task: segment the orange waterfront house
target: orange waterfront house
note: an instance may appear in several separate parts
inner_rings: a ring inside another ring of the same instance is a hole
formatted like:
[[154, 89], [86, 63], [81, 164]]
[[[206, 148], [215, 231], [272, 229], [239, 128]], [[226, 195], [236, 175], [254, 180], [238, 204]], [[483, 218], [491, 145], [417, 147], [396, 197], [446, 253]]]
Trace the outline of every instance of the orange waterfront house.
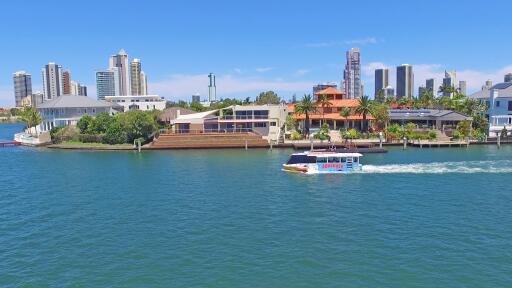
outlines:
[[[322, 107], [318, 104], [317, 112], [309, 115], [311, 128], [319, 128], [323, 122], [329, 125], [330, 129], [353, 128], [360, 130], [362, 126], [363, 116], [355, 112], [356, 107], [360, 104], [358, 99], [346, 99], [345, 93], [334, 88], [329, 87], [314, 94], [314, 100], [318, 101], [321, 96], [325, 95], [331, 104], [330, 107]], [[294, 113], [295, 104], [289, 103], [288, 110], [293, 118], [299, 121], [299, 125], [301, 129], [304, 127], [305, 115]], [[345, 107], [349, 108], [351, 111], [350, 115], [346, 118], [340, 115], [340, 111]], [[369, 123], [367, 127], [371, 127], [371, 122], [374, 118], [370, 115], [367, 115], [366, 118]]]

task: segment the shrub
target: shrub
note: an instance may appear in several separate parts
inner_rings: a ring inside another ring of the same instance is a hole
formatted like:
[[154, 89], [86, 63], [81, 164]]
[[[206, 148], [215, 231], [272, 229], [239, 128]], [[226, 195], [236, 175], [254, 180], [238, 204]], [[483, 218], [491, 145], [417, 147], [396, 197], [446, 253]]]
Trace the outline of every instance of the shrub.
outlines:
[[428, 133], [427, 138], [428, 136], [428, 140], [432, 140], [430, 141], [437, 139], [437, 135], [436, 131], [432, 130], [431, 129]]
[[360, 138], [360, 134], [357, 130], [353, 129], [349, 129], [346, 133], [346, 134], [345, 138], [348, 139], [356, 139]]
[[316, 139], [323, 140], [330, 140], [329, 129], [329, 127], [327, 123], [324, 123], [320, 129], [320, 131], [314, 135], [315, 140]]
[[290, 136], [290, 139], [293, 140], [301, 140], [303, 139], [303, 135], [300, 133], [296, 131], [293, 131]]
[[453, 133], [452, 138], [455, 140], [459, 140], [461, 137], [461, 133], [457, 130], [456, 129]]
[[503, 139], [507, 138], [508, 134], [508, 132], [505, 126], [504, 126], [502, 130], [501, 129], [500, 137]]
[[80, 134], [79, 137], [79, 141], [85, 143], [101, 143], [102, 141], [102, 136], [98, 134]]

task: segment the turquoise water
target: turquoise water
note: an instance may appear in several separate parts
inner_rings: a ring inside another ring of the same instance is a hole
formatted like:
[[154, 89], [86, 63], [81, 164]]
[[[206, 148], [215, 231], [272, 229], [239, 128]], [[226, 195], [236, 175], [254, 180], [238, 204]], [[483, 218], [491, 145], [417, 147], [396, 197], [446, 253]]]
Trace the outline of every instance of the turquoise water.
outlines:
[[[344, 175], [300, 175], [283, 173], [279, 168], [292, 150], [223, 150], [132, 152], [106, 152], [62, 151], [20, 147], [0, 148], [0, 286], [46, 287], [512, 287], [512, 146], [503, 146], [500, 151], [491, 145], [468, 148], [391, 150], [388, 154], [366, 155], [363, 159], [367, 169], [364, 174]], [[20, 125], [0, 125], [0, 139], [10, 139]]]

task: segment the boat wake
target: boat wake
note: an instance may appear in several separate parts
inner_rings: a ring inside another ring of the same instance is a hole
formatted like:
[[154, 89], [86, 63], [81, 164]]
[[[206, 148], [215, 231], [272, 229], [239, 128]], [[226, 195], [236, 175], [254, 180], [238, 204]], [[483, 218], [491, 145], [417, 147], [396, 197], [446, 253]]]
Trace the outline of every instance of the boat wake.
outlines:
[[508, 160], [501, 160], [499, 161], [473, 161], [451, 162], [418, 163], [408, 164], [371, 165], [364, 165], [362, 174], [363, 173], [388, 174], [395, 173], [428, 174], [460, 173], [512, 173], [512, 161]]

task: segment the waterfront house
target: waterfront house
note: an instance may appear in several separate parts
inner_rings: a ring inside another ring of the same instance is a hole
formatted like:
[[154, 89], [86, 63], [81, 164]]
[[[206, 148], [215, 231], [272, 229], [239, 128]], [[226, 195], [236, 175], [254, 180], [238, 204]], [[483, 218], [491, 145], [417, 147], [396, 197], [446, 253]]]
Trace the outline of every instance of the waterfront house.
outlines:
[[117, 104], [93, 99], [86, 96], [60, 96], [36, 106], [42, 118], [42, 123], [37, 128], [38, 132], [50, 131], [52, 128], [56, 127], [72, 125], [76, 125], [78, 121], [82, 116], [87, 115], [95, 116], [102, 112], [106, 112], [110, 114], [117, 112], [120, 108]]
[[[363, 125], [363, 115], [357, 114], [355, 111], [359, 104], [359, 99], [346, 99], [345, 93], [332, 87], [314, 93], [314, 101], [318, 101], [320, 97], [326, 97], [329, 101], [331, 105], [327, 107], [321, 107], [319, 104], [316, 112], [309, 115], [311, 128], [319, 128], [323, 123], [327, 123], [331, 129], [350, 128], [360, 129]], [[305, 119], [305, 115], [295, 114], [295, 107], [298, 103], [290, 103], [288, 106], [288, 111], [293, 118], [299, 121], [299, 127], [303, 130]], [[340, 115], [340, 111], [344, 108], [349, 108], [351, 111], [350, 115], [346, 118]], [[371, 123], [374, 119], [371, 115], [367, 115], [368, 127], [371, 127]]]
[[278, 141], [284, 132], [284, 125], [288, 114], [287, 105], [283, 104], [277, 105], [235, 105], [220, 109], [178, 116], [175, 120], [171, 120], [171, 124], [175, 133], [218, 133], [241, 132], [253, 132], [258, 134], [270, 141]]
[[402, 109], [389, 109], [390, 123], [397, 123], [401, 125], [404, 125], [408, 123], [415, 123], [419, 128], [436, 129], [443, 131], [446, 129], [452, 129], [456, 128], [458, 123], [462, 121], [472, 121], [472, 117], [463, 114], [455, 111], [447, 110], [425, 109], [414, 110]]
[[489, 128], [489, 136], [494, 136], [505, 128], [510, 132], [512, 129], [512, 82], [505, 82], [503, 83], [499, 83], [489, 88], [485, 88], [469, 96], [470, 98], [477, 99], [488, 104]]
[[172, 120], [174, 120], [178, 117], [182, 115], [192, 114], [196, 113], [195, 111], [188, 109], [180, 107], [170, 107], [165, 109], [160, 113], [158, 117], [158, 121], [162, 123], [170, 124]]
[[125, 112], [131, 110], [140, 110], [144, 111], [153, 110], [164, 110], [166, 107], [166, 100], [157, 95], [128, 95], [126, 96], [105, 96], [105, 101], [118, 104], [124, 108], [123, 111]]

